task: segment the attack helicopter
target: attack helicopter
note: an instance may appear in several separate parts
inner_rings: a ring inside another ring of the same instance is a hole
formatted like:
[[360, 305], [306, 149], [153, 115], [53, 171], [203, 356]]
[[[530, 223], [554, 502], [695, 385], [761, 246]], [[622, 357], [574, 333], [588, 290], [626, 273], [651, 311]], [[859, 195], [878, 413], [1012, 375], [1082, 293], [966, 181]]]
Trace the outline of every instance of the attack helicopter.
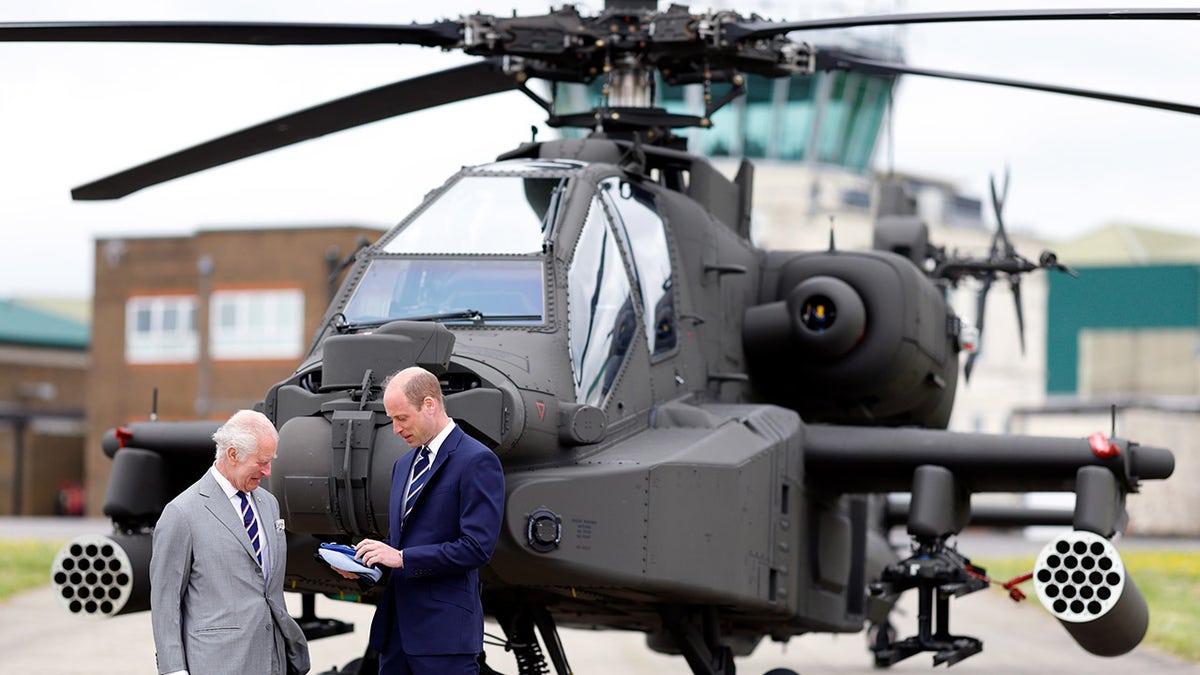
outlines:
[[[1030, 262], [998, 235], [987, 258], [958, 258], [930, 244], [924, 224], [905, 208], [880, 218], [874, 250], [761, 251], [749, 242], [754, 166], [744, 161], [732, 180], [686, 148], [676, 130], [710, 125], [714, 113], [744, 93], [746, 76], [781, 78], [832, 70], [981, 81], [1191, 113], [1200, 110], [1164, 101], [910, 67], [874, 55], [792, 41], [791, 33], [861, 26], [978, 21], [1194, 19], [1183, 10], [1051, 10], [935, 13], [789, 22], [633, 0], [611, 0], [593, 17], [568, 6], [536, 16], [478, 15], [411, 25], [140, 23], [0, 25], [0, 41], [194, 42], [271, 45], [388, 43], [461, 50], [479, 61], [317, 105], [75, 188], [75, 199], [112, 200], [155, 184], [369, 122], [497, 92], [519, 90], [547, 111], [549, 126], [584, 129], [583, 137], [527, 142], [492, 161], [462, 169], [390, 232], [357, 253], [302, 362], [257, 405], [280, 429], [279, 453], [268, 487], [280, 500], [290, 540], [286, 587], [305, 596], [304, 629], [313, 640], [348, 628], [309, 612], [316, 594], [373, 602], [378, 594], [332, 575], [312, 557], [317, 542], [377, 537], [388, 531], [388, 486], [393, 463], [403, 452], [382, 409], [380, 385], [386, 374], [415, 363], [439, 373], [449, 415], [502, 458], [507, 482], [504, 530], [483, 579], [484, 610], [500, 624], [521, 673], [572, 672], [555, 630], [571, 626], [643, 632], [651, 649], [682, 655], [694, 673], [726, 674], [764, 638], [783, 641], [812, 632], [851, 633], [874, 627], [871, 651], [880, 667], [929, 651], [935, 665], [956, 663], [983, 650], [980, 639], [950, 633], [951, 599], [986, 587], [982, 572], [951, 541], [972, 520], [971, 495], [979, 492], [1074, 491], [1073, 532], [1053, 542], [1034, 570], [1039, 595], [1079, 645], [1098, 655], [1122, 654], [1139, 644], [1149, 619], [1146, 605], [1110, 540], [1121, 527], [1126, 495], [1174, 470], [1171, 451], [1104, 434], [1082, 439], [948, 433], [965, 327], [946, 301], [946, 289], [966, 277], [990, 281], [1061, 265], [1049, 254]], [[56, 591], [79, 614], [110, 615], [147, 609], [149, 541], [162, 506], [211, 463], [213, 422], [152, 422], [117, 426], [102, 441], [113, 463], [104, 509], [115, 531], [68, 543], [51, 569]], [[603, 103], [585, 112], [564, 112], [530, 85], [534, 80], [602, 86]], [[902, 519], [913, 542], [907, 556], [889, 546], [887, 492], [912, 494]], [[701, 86], [705, 107], [698, 115], [657, 107], [655, 88]], [[920, 598], [916, 635], [901, 640], [887, 616], [898, 596], [911, 590]], [[350, 668], [367, 674], [377, 667], [369, 650]]]

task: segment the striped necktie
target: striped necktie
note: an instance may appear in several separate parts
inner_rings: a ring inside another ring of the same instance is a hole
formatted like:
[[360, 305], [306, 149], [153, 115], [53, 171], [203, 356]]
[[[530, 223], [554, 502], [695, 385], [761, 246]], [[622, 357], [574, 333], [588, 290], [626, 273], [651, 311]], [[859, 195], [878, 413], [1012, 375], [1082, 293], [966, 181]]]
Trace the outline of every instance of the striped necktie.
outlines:
[[258, 563], [262, 565], [261, 547], [258, 524], [246, 494], [242, 491], [238, 491], [237, 494], [241, 501], [241, 512], [244, 525], [246, 529]]
[[423, 445], [419, 450], [413, 466], [413, 476], [407, 491], [405, 499], [405, 508], [402, 521], [407, 518], [428, 478], [430, 465], [428, 447]]

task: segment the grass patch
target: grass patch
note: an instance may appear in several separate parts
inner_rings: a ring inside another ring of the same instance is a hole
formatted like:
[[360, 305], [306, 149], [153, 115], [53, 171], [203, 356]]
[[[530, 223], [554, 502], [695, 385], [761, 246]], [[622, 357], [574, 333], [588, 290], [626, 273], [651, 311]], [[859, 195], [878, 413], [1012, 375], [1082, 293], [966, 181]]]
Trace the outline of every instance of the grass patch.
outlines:
[[0, 541], [0, 601], [4, 601], [22, 591], [48, 584], [50, 580], [50, 570], [54, 558], [63, 542], [27, 541], [17, 540], [15, 541]]
[[[1195, 639], [1200, 633], [1200, 612], [1196, 609], [1200, 604], [1200, 551], [1134, 551], [1121, 552], [1121, 557], [1138, 588], [1145, 597], [1150, 612], [1150, 623], [1143, 644], [1147, 644], [1194, 662], [1200, 662], [1200, 642]], [[971, 561], [985, 568], [989, 577], [1001, 583], [1031, 570], [1036, 557], [1014, 559], [978, 560]], [[1037, 602], [1031, 581], [1020, 586], [1032, 602]]]

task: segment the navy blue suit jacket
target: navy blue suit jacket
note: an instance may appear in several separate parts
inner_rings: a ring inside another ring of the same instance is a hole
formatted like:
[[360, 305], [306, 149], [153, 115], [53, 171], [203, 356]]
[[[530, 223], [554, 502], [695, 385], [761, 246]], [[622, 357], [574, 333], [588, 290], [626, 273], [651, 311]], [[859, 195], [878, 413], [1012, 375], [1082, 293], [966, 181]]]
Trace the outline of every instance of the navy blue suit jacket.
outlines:
[[403, 552], [403, 568], [392, 569], [371, 626], [370, 646], [382, 653], [389, 642], [399, 636], [403, 652], [410, 655], [471, 654], [482, 652], [483, 614], [479, 593], [478, 568], [486, 564], [494, 551], [501, 526], [505, 490], [502, 466], [496, 454], [455, 426], [436, 454], [429, 478], [406, 521], [400, 522], [406, 484], [416, 453], [413, 449], [394, 463], [389, 504], [389, 534], [387, 543]]

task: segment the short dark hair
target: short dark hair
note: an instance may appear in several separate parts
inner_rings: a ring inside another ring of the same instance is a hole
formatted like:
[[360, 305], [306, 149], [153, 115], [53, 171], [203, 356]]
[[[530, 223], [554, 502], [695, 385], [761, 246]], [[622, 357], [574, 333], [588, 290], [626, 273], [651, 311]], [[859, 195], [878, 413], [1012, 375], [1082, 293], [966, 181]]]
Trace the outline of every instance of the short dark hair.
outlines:
[[385, 391], [394, 379], [404, 376], [406, 380], [403, 384], [403, 392], [407, 401], [415, 408], [419, 408], [426, 397], [432, 397], [444, 409], [444, 402], [442, 394], [440, 380], [431, 372], [418, 366], [414, 366], [399, 370], [386, 378], [382, 384]]

